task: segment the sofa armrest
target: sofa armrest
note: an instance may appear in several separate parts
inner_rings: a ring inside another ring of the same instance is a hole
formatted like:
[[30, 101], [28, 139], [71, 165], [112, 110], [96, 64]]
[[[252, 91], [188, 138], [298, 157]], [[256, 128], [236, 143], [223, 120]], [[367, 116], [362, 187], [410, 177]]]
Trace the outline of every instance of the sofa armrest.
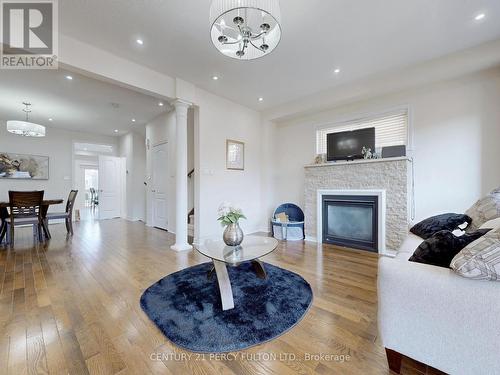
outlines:
[[384, 346], [446, 372], [456, 374], [485, 373], [485, 370], [500, 374], [500, 364], [497, 344], [500, 340], [500, 283], [471, 280], [458, 276], [448, 269], [406, 261], [410, 254], [401, 254], [395, 258], [382, 257], [379, 261], [378, 290], [379, 296], [379, 310], [378, 314], [380, 335]]

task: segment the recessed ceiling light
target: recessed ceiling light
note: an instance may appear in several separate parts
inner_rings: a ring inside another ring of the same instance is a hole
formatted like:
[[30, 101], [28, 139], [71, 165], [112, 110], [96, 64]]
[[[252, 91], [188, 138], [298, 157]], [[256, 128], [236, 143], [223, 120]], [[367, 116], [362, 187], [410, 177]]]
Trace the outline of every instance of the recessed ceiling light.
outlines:
[[86, 147], [82, 150], [87, 151], [88, 151], [88, 149]]
[[117, 133], [118, 133], [118, 129], [115, 129], [114, 132]]
[[159, 102], [158, 105], [160, 106], [164, 106], [164, 103], [163, 102]]
[[485, 18], [485, 13], [480, 13], [478, 14], [474, 17], [476, 21], [479, 21]]
[[52, 122], [54, 120], [51, 118], [49, 118], [48, 121]]
[[67, 75], [65, 78], [68, 80], [73, 80], [73, 77], [71, 75]]
[[263, 97], [259, 97], [258, 100], [260, 102], [261, 102], [265, 99]]
[[136, 119], [134, 118], [133, 117], [131, 121], [133, 122], [136, 122]]
[[213, 76], [212, 78], [213, 80], [217, 80], [220, 78], [217, 76]]
[[137, 44], [142, 45], [144, 44], [144, 41], [141, 39], [137, 39], [136, 42]]
[[473, 18], [477, 21], [479, 21], [485, 18], [485, 13], [480, 13], [478, 14]]
[[340, 68], [336, 68], [334, 71], [335, 75], [336, 74], [340, 73]]

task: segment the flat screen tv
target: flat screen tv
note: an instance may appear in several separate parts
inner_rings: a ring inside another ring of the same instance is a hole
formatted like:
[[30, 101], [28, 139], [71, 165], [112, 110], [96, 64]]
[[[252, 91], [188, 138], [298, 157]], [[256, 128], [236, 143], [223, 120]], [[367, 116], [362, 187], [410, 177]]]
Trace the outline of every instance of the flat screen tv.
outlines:
[[363, 147], [371, 148], [372, 151], [375, 151], [375, 128], [367, 128], [358, 130], [333, 133], [327, 135], [327, 161], [346, 160], [350, 160], [363, 158], [362, 151]]

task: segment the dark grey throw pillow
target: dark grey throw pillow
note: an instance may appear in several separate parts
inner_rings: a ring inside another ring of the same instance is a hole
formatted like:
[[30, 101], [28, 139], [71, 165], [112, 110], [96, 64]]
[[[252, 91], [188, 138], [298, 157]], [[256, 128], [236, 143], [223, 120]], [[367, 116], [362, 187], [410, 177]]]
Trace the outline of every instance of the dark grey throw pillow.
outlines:
[[473, 221], [469, 216], [464, 214], [447, 213], [444, 214], [433, 216], [420, 222], [411, 228], [410, 231], [416, 235], [424, 239], [428, 239], [436, 233], [440, 231], [445, 230], [452, 231], [458, 229], [459, 226], [465, 223], [468, 225]]
[[423, 242], [415, 251], [409, 261], [449, 268], [452, 260], [458, 253], [470, 243], [481, 237], [492, 229], [480, 229], [474, 232], [465, 234], [461, 236], [455, 236], [451, 231], [447, 230], [440, 231], [436, 233], [431, 237]]

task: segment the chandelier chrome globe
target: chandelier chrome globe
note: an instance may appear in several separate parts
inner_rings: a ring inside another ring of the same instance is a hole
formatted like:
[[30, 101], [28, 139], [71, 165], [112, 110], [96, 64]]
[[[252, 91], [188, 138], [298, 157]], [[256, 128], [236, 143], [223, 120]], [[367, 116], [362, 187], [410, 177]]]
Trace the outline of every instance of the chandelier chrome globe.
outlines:
[[11, 120], [7, 121], [6, 125], [7, 131], [13, 134], [29, 137], [44, 137], [46, 133], [46, 128], [42, 125], [36, 124], [29, 121], [29, 115], [31, 112], [31, 103], [23, 102], [23, 105], [26, 107], [21, 111], [25, 112], [26, 119], [25, 121]]
[[250, 60], [259, 58], [268, 54], [276, 48], [281, 38], [281, 20], [279, 0], [213, 0], [210, 9], [211, 38], [214, 45], [221, 53], [229, 57], [240, 60]]

